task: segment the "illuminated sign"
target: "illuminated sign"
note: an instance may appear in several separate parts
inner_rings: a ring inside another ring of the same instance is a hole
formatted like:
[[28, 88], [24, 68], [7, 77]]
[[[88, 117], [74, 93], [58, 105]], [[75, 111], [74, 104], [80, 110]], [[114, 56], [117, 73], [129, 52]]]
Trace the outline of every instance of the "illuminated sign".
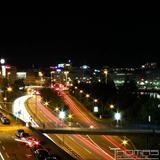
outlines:
[[64, 68], [64, 64], [58, 64], [58, 68]]
[[25, 79], [26, 77], [26, 72], [17, 72], [16, 75], [17, 73], [17, 78], [20, 79]]

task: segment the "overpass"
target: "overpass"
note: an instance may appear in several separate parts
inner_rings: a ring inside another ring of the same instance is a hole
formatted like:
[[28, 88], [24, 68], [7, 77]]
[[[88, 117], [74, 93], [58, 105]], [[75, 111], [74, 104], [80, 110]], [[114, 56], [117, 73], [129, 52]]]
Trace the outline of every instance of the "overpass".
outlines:
[[74, 134], [91, 135], [160, 135], [160, 129], [148, 128], [150, 129], [135, 129], [131, 128], [133, 129], [121, 128], [114, 128], [110, 129], [106, 128], [58, 128], [50, 129], [34, 128], [37, 130], [43, 133], [54, 134]]

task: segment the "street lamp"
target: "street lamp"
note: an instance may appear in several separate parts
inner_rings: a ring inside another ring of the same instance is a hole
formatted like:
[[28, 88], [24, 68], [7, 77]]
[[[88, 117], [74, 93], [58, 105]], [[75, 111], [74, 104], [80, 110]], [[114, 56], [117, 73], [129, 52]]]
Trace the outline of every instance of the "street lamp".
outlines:
[[4, 79], [6, 76], [6, 70], [5, 59], [1, 58], [3, 59], [0, 59], [1, 67], [2, 71], [2, 75]]
[[66, 86], [67, 84], [67, 83], [69, 71], [64, 71], [64, 73], [66, 80]]
[[63, 120], [65, 119], [66, 115], [66, 114], [63, 110], [59, 112], [59, 118], [61, 119], [62, 123], [62, 128], [63, 126]]
[[7, 101], [7, 96], [8, 96], [7, 92], [12, 92], [12, 88], [10, 87], [6, 87], [8, 88], [4, 90], [4, 99], [3, 97], [4, 102], [4, 106], [7, 110], [6, 106], [7, 107], [6, 103]]
[[[63, 120], [65, 119], [66, 115], [66, 114], [63, 110], [59, 112], [59, 118], [61, 119], [62, 125], [62, 129], [63, 127]], [[63, 145], [64, 143], [64, 133], [63, 135]]]
[[123, 141], [122, 139], [122, 143], [125, 147], [128, 143], [128, 142], [125, 138]]
[[51, 77], [51, 84], [52, 82], [52, 78], [53, 78], [52, 74], [56, 72], [55, 71], [51, 71], [50, 73], [51, 75], [50, 79]]
[[50, 105], [48, 104], [50, 103], [46, 101], [44, 104], [46, 106]]
[[5, 59], [2, 58], [0, 61], [1, 64], [5, 64]]
[[8, 87], [7, 90], [8, 92], [12, 92], [14, 90], [10, 87]]
[[105, 68], [103, 73], [105, 74], [105, 79], [107, 85], [107, 80], [108, 70], [106, 69]]
[[78, 89], [77, 85], [76, 87], [75, 85], [75, 89]]
[[98, 106], [96, 106], [96, 105], [98, 101], [98, 99], [94, 99], [93, 102], [93, 108], [94, 106], [93, 110], [94, 112], [98, 112]]
[[91, 96], [88, 94], [86, 94], [86, 98], [89, 98]]
[[80, 90], [80, 93], [83, 93], [83, 90]]
[[114, 115], [114, 117], [117, 122], [117, 127], [118, 125], [118, 123], [121, 119], [121, 113], [117, 111]]
[[106, 69], [104, 69], [104, 73], [106, 77], [108, 74], [108, 70]]
[[4, 97], [4, 106], [6, 110], [6, 105], [7, 97]]
[[38, 73], [38, 74], [40, 78], [40, 83], [42, 86], [43, 80], [43, 74], [40, 70]]
[[70, 119], [72, 119], [73, 115], [72, 117], [72, 114], [69, 114], [68, 117]]
[[114, 105], [112, 104], [108, 107], [110, 107], [110, 109], [114, 109]]
[[59, 111], [59, 107], [56, 107], [55, 110], [57, 113]]
[[68, 115], [69, 123], [70, 128], [72, 125], [72, 121], [73, 115], [71, 114]]

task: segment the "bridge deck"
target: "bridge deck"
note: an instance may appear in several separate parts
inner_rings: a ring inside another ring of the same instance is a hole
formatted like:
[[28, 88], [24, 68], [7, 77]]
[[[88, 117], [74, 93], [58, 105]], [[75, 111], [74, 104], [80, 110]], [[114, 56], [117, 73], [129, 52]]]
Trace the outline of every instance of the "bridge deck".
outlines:
[[87, 135], [85, 134], [94, 135], [133, 135], [140, 134], [153, 135], [158, 134], [159, 136], [160, 132], [160, 129], [130, 129], [116, 128], [112, 129], [98, 128], [99, 129], [95, 128], [59, 128], [49, 129], [35, 128], [38, 130], [43, 133], [56, 134], [82, 134]]

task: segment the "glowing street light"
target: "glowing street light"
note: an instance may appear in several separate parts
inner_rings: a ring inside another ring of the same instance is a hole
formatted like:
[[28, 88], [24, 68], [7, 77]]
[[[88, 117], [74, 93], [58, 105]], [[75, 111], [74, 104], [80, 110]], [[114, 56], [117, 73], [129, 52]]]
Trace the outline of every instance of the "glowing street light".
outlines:
[[55, 110], [57, 113], [59, 111], [59, 107], [56, 107]]
[[72, 119], [73, 117], [72, 113], [71, 115], [70, 113], [68, 116], [69, 119]]
[[117, 122], [117, 127], [118, 125], [118, 123], [121, 119], [121, 113], [117, 111], [114, 115], [114, 117]]
[[46, 106], [50, 105], [48, 104], [50, 103], [46, 101], [44, 104]]
[[89, 128], [91, 128], [91, 129], [95, 127], [92, 125], [91, 124]]
[[106, 68], [103, 73], [105, 74], [106, 77], [108, 74], [108, 70]]
[[64, 74], [66, 79], [66, 83], [67, 83], [69, 71], [64, 71]]
[[3, 59], [0, 59], [1, 67], [2, 70], [1, 70], [3, 78], [7, 77], [6, 76], [6, 70], [5, 59], [1, 58]]
[[83, 90], [80, 90], [80, 93], [83, 93]]
[[69, 127], [72, 127], [72, 122], [73, 116], [74, 115], [70, 114], [68, 116], [69, 121], [68, 122]]
[[128, 143], [128, 142], [125, 138], [123, 141], [122, 139], [122, 143], [125, 147]]
[[5, 59], [2, 58], [0, 61], [1, 64], [5, 64]]
[[62, 120], [64, 120], [66, 116], [66, 114], [63, 110], [59, 112], [59, 118]]
[[[59, 112], [59, 117], [61, 120], [62, 125], [61, 123], [62, 129], [63, 127], [63, 121], [66, 117], [66, 114], [63, 110]], [[64, 133], [63, 135], [63, 145], [64, 143]]]
[[63, 120], [65, 119], [66, 115], [66, 114], [63, 110], [59, 112], [59, 117], [61, 120], [62, 126], [63, 128]]
[[88, 94], [86, 94], [86, 98], [89, 98], [91, 96]]
[[12, 92], [14, 90], [10, 87], [8, 87], [7, 90], [8, 92]]
[[38, 73], [39, 77], [43, 77], [43, 74], [40, 70]]
[[[50, 76], [51, 82], [52, 84], [52, 81], [53, 75], [51, 75], [55, 73], [55, 71], [51, 71], [50, 74], [51, 78]], [[54, 78], [53, 81], [55, 80]]]
[[107, 80], [108, 70], [106, 69], [105, 68], [103, 73], [105, 74], [105, 79], [107, 85]]
[[99, 101], [96, 99], [94, 99], [94, 102], [97, 103]]
[[115, 120], [117, 120], [117, 121], [121, 120], [121, 114], [117, 111], [114, 116]]
[[110, 109], [114, 109], [114, 105], [112, 103], [110, 106]]

